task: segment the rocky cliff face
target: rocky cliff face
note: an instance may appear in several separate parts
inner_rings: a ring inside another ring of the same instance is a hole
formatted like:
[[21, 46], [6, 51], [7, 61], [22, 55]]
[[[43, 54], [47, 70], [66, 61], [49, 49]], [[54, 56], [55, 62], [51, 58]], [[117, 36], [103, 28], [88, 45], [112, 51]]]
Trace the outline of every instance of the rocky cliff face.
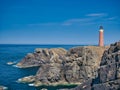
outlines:
[[41, 48], [36, 49], [34, 53], [31, 53], [26, 56], [21, 62], [17, 64], [20, 67], [27, 67], [36, 66], [40, 66], [40, 68], [36, 74], [33, 81], [35, 86], [38, 86], [42, 84], [50, 85], [61, 84], [80, 84], [80, 83], [90, 79], [92, 78], [96, 78], [98, 75], [97, 71], [99, 67], [100, 63], [100, 60], [104, 51], [107, 48], [105, 47], [87, 46], [85, 47], [79, 47], [71, 48], [70, 50], [66, 51], [66, 50], [61, 48], [49, 49], [39, 49]]
[[110, 48], [104, 52], [100, 65], [100, 69], [98, 71], [98, 77], [94, 80], [91, 79], [83, 83], [77, 87], [73, 89], [70, 90], [120, 90], [120, 42], [116, 42], [115, 44], [111, 44]]
[[39, 80], [40, 82], [45, 84], [58, 83], [62, 82], [63, 83], [76, 83], [83, 82], [83, 81], [88, 79], [91, 78], [95, 78], [97, 75], [96, 70], [97, 72], [97, 68], [96, 66], [98, 63], [98, 58], [97, 54], [88, 48], [86, 47], [75, 47], [77, 48], [73, 48], [68, 51], [65, 55], [66, 56], [61, 55], [65, 58], [61, 58], [61, 63], [55, 62], [51, 62], [44, 64], [42, 64], [40, 69], [38, 71], [36, 75], [36, 80]]
[[99, 66], [96, 64], [99, 64], [98, 55], [94, 52], [96, 51], [92, 51], [90, 48], [84, 47], [76, 47], [71, 49], [67, 52], [66, 59], [62, 62], [64, 63], [63, 67], [64, 65], [64, 73], [66, 81], [71, 82], [82, 82], [87, 79], [91, 78], [95, 78], [97, 75], [96, 70], [97, 72], [98, 67], [95, 66]]

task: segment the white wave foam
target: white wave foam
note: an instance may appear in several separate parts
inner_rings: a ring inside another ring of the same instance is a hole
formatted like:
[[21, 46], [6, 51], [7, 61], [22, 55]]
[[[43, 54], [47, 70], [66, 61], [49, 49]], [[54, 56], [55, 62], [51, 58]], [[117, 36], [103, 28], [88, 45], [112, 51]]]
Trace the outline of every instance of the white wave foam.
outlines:
[[34, 84], [32, 82], [31, 84], [27, 84], [30, 86], [34, 86]]

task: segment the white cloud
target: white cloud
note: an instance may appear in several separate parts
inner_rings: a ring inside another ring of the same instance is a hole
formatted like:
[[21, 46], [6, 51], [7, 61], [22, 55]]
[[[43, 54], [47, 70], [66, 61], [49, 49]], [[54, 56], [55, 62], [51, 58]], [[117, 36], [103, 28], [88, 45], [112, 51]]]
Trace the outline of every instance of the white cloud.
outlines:
[[92, 19], [88, 18], [75, 18], [77, 19], [71, 19], [66, 21], [69, 22], [84, 22], [82, 21], [86, 22], [84, 21], [90, 21]]
[[86, 16], [95, 17], [107, 16], [107, 14], [105, 13], [89, 13], [91, 14], [87, 14]]
[[30, 26], [52, 26], [59, 25], [57, 26], [61, 25], [64, 26], [79, 25], [92, 25], [97, 23], [100, 24], [98, 23], [103, 23], [107, 22], [108, 24], [108, 20], [111, 21], [112, 24], [112, 21], [116, 19], [118, 17], [107, 17], [109, 16], [105, 13], [93, 13], [85, 15], [85, 17], [83, 18], [74, 18], [66, 20], [62, 22], [51, 22], [45, 23], [31, 24], [27, 24]]
[[87, 23], [93, 20], [93, 18], [78, 18], [74, 19], [70, 19], [63, 22], [62, 25], [68, 26], [74, 24], [80, 24]]
[[107, 20], [114, 20], [118, 17], [109, 17], [111, 18], [107, 18]]
[[94, 20], [98, 20], [101, 19], [101, 20], [105, 17], [103, 16], [107, 16], [107, 14], [105, 13], [91, 13], [86, 15], [84, 15], [88, 17], [81, 18], [77, 18], [71, 19], [64, 21], [62, 25], [66, 25], [66, 26], [74, 24], [78, 24], [81, 25], [89, 23], [90, 24], [95, 24], [94, 21]]

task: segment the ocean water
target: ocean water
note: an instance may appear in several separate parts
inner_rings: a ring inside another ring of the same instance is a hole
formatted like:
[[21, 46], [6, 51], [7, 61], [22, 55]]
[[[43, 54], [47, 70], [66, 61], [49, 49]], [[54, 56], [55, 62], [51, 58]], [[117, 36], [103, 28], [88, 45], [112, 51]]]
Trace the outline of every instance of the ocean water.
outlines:
[[79, 45], [0, 45], [0, 85], [2, 85], [8, 87], [8, 90], [41, 90], [43, 88], [47, 88], [49, 90], [56, 90], [62, 88], [72, 88], [76, 86], [55, 86], [57, 87], [51, 86], [42, 86], [37, 88], [30, 86], [27, 85], [29, 84], [21, 83], [16, 82], [19, 78], [31, 75], [35, 75], [38, 69], [38, 67], [30, 68], [23, 69], [15, 67], [12, 65], [8, 65], [7, 62], [13, 62], [18, 63], [21, 59], [25, 57], [26, 54], [32, 52], [30, 53], [34, 52], [35, 48], [56, 48], [60, 47], [64, 48], [68, 50], [68, 49]]

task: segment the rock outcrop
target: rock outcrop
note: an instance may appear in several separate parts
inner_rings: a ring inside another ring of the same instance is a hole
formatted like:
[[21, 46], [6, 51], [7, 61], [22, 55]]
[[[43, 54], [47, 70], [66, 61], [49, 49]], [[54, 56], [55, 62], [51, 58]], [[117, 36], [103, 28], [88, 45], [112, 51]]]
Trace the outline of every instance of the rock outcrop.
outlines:
[[24, 83], [27, 80], [28, 80], [28, 82], [32, 81], [34, 86], [37, 86], [45, 84], [46, 85], [50, 85], [67, 84], [79, 84], [83, 82], [92, 78], [92, 79], [98, 77], [98, 75], [97, 71], [100, 65], [100, 60], [105, 49], [109, 48], [108, 47], [104, 47], [90, 46], [85, 46], [83, 47], [76, 47], [69, 49], [71, 50], [66, 51], [65, 49], [61, 48], [47, 49], [43, 49], [37, 48], [34, 53], [31, 53], [26, 56], [22, 61], [17, 64], [17, 66], [25, 68], [27, 67], [40, 66], [40, 67], [35, 76], [34, 75], [34, 79], [30, 80], [29, 77], [26, 79], [26, 77], [20, 80], [24, 80]]
[[120, 90], [120, 42], [116, 42], [115, 44], [111, 44], [110, 48], [104, 52], [104, 53], [102, 57], [101, 64], [100, 62], [100, 67], [98, 71], [98, 76], [97, 78], [93, 80], [89, 80], [83, 83], [77, 87], [70, 90]]
[[86, 47], [76, 47], [71, 49], [66, 53], [66, 55], [64, 56], [62, 55], [64, 58], [61, 59], [62, 62], [61, 63], [59, 62], [51, 62], [44, 64], [42, 64], [36, 75], [36, 80], [39, 80], [41, 83], [46, 84], [59, 84], [60, 82], [65, 83], [65, 82], [70, 83], [74, 83], [74, 84], [79, 82], [83, 82], [83, 81], [88, 79], [91, 78], [95, 78], [97, 75], [96, 70], [97, 72], [97, 68], [96, 66], [98, 63], [98, 57], [96, 53]]
[[51, 62], [55, 62], [60, 63], [62, 62], [63, 56], [68, 52], [66, 50], [62, 48], [57, 48], [49, 49], [45, 48], [47, 49], [37, 48], [36, 48], [34, 52], [35, 53], [28, 53], [22, 61], [17, 64], [18, 67], [23, 68], [29, 67], [40, 66], [43, 64]]

